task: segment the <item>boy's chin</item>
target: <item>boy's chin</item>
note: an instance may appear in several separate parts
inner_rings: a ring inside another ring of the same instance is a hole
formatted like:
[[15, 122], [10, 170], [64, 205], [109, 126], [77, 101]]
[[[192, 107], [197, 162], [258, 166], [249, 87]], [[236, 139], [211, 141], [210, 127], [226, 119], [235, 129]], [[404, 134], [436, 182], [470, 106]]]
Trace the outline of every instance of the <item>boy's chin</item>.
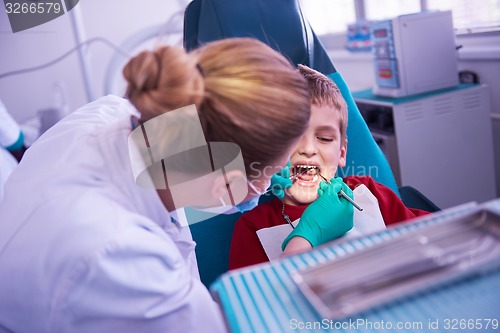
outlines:
[[317, 189], [312, 189], [305, 191], [306, 190], [302, 190], [296, 191], [298, 190], [293, 189], [293, 191], [286, 191], [285, 199], [285, 203], [296, 205], [307, 205], [311, 203], [317, 199], [318, 198]]

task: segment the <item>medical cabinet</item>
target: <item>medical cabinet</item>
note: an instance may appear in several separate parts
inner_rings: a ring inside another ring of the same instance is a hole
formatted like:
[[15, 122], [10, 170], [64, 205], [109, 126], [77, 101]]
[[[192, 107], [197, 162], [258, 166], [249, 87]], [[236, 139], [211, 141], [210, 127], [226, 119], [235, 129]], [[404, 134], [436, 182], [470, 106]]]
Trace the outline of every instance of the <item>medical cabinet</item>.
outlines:
[[457, 87], [430, 93], [403, 98], [389, 98], [376, 96], [371, 89], [352, 93], [354, 98], [375, 139], [386, 156], [395, 175], [398, 186], [412, 186], [420, 191], [442, 209], [471, 201], [482, 202], [496, 198], [492, 131], [489, 90], [486, 85], [469, 85], [463, 84]]
[[390, 20], [379, 21], [372, 23], [371, 28], [376, 86], [374, 88], [375, 94], [380, 96], [399, 97], [407, 96], [459, 85], [457, 65], [457, 56], [451, 11], [442, 12], [423, 12], [399, 16]]

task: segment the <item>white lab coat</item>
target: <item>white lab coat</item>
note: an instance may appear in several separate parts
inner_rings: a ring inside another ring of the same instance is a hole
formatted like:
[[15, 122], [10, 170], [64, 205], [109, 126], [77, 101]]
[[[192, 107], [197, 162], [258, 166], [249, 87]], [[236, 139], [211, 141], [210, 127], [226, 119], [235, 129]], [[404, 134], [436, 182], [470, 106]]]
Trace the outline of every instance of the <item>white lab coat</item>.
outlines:
[[130, 116], [135, 110], [127, 100], [113, 96], [107, 96], [85, 106], [68, 116], [47, 132], [26, 152], [23, 159], [6, 184], [4, 200], [0, 206], [0, 332], [122, 332], [218, 332], [226, 330], [219, 308], [199, 279], [192, 240], [189, 230], [173, 223], [155, 191], [138, 187], [134, 181], [128, 155], [127, 139], [131, 130]]
[[8, 151], [1, 147], [0, 148], [0, 202], [2, 201], [4, 189], [4, 185], [7, 179], [10, 175], [17, 165], [17, 161], [16, 160]]

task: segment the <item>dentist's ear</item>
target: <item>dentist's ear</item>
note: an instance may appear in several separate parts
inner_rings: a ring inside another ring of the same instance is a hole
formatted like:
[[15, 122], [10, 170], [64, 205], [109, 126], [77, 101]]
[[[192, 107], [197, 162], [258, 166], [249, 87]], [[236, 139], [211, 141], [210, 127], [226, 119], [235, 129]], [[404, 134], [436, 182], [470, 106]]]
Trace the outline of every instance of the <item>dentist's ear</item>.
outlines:
[[214, 198], [222, 198], [226, 204], [234, 205], [240, 202], [248, 194], [248, 190], [245, 173], [238, 169], [224, 172], [224, 174], [216, 176], [213, 184], [211, 193]]
[[347, 137], [342, 144], [341, 142], [341, 144], [340, 155], [338, 163], [338, 167], [345, 167], [346, 165], [347, 147], [348, 142]]

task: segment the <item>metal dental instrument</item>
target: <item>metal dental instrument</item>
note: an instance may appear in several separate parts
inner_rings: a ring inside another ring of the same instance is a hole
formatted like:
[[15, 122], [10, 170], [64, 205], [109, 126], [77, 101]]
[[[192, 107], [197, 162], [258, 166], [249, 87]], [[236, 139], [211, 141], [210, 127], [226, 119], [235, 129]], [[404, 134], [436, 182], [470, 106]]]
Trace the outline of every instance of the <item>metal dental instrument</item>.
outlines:
[[[340, 190], [340, 191], [338, 194], [338, 195], [343, 197], [357, 209], [360, 211], [363, 211], [363, 209], [344, 192], [345, 191]], [[323, 180], [329, 184], [331, 184], [331, 182], [325, 178], [322, 174], [318, 173], [318, 174]]]
[[[363, 209], [344, 192], [345, 191], [340, 190], [340, 191], [338, 194], [338, 195], [343, 197], [357, 209], [360, 211], [363, 211]], [[291, 178], [296, 178], [307, 171], [305, 170], [297, 174], [292, 175], [288, 178], [293, 179]], [[323, 180], [329, 184], [331, 184], [331, 182], [324, 177], [321, 173], [317, 173]], [[266, 194], [272, 191], [272, 188], [264, 192], [263, 194]]]

